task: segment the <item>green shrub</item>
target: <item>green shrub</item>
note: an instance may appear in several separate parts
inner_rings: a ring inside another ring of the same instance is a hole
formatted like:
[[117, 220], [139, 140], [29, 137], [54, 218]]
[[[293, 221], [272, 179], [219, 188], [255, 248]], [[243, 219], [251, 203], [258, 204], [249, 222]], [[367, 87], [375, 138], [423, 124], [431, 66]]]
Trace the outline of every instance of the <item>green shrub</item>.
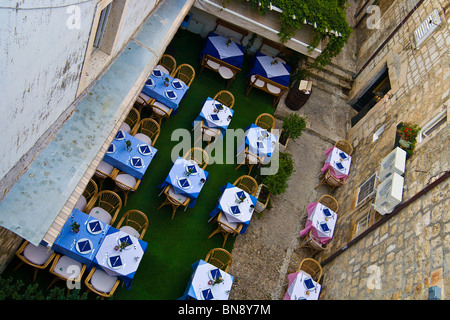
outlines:
[[280, 152], [279, 155], [279, 165], [278, 172], [273, 175], [267, 175], [261, 176], [262, 183], [264, 183], [268, 188], [270, 193], [274, 195], [281, 194], [285, 192], [288, 186], [287, 182], [290, 178], [292, 173], [295, 172], [293, 165], [292, 155], [289, 153], [284, 153]]
[[300, 137], [303, 131], [306, 127], [306, 122], [305, 118], [302, 117], [295, 113], [291, 113], [283, 119], [282, 124], [282, 130], [281, 137], [279, 138], [283, 138], [286, 139], [290, 137], [293, 141], [294, 140], [299, 137]]

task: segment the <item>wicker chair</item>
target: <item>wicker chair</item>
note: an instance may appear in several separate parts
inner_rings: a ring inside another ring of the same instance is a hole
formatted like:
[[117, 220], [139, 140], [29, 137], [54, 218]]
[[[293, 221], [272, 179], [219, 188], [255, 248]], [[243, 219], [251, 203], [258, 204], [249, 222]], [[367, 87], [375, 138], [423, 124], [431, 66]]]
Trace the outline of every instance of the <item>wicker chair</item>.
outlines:
[[327, 245], [328, 244], [322, 245], [312, 234], [310, 230], [307, 235], [304, 238], [298, 249], [306, 247], [311, 249], [313, 252], [316, 251], [322, 251], [326, 249]]
[[275, 118], [271, 115], [267, 113], [263, 113], [258, 116], [255, 122], [256, 125], [260, 127], [269, 131], [270, 131], [274, 128], [275, 124]]
[[352, 146], [348, 141], [344, 140], [340, 140], [336, 142], [334, 146], [342, 151], [343, 151], [349, 155], [351, 155], [353, 151], [353, 147]]
[[221, 136], [221, 130], [217, 128], [211, 128], [207, 126], [203, 120], [199, 121], [198, 121], [196, 125], [198, 125], [201, 129], [201, 136], [196, 140], [194, 145], [196, 145], [197, 141], [205, 141], [209, 144], [208, 145], [212, 142], [216, 140], [216, 138]]
[[56, 252], [42, 245], [35, 246], [27, 241], [24, 241], [15, 254], [20, 260], [16, 266], [13, 271], [15, 272], [18, 268], [24, 264], [27, 264], [34, 267], [33, 283], [35, 282], [38, 271], [47, 268], [47, 267], [56, 255]]
[[185, 196], [180, 194], [175, 193], [175, 192], [171, 186], [167, 186], [164, 190], [164, 194], [166, 197], [165, 201], [156, 209], [160, 211], [160, 208], [166, 205], [171, 205], [172, 207], [172, 214], [171, 219], [172, 221], [174, 217], [177, 210], [180, 206], [185, 207], [185, 211], [190, 202], [191, 198]]
[[142, 92], [141, 91], [136, 99], [134, 106], [139, 112], [141, 112], [143, 107], [147, 107], [154, 103], [155, 101], [155, 99], [149, 96]]
[[253, 196], [255, 196], [258, 189], [258, 184], [256, 180], [252, 177], [248, 175], [244, 175], [240, 177], [232, 184], [235, 186], [252, 195]]
[[128, 210], [122, 217], [115, 228], [126, 232], [131, 235], [135, 236], [136, 238], [143, 239], [148, 227], [149, 222], [147, 216], [142, 211], [133, 209], [134, 210]]
[[122, 201], [120, 197], [117, 193], [109, 190], [104, 190], [99, 192], [96, 196], [91, 199], [86, 206], [85, 212], [89, 215], [95, 217], [100, 220], [108, 224], [112, 225], [117, 217], [118, 214], [122, 207]]
[[226, 272], [228, 272], [229, 268], [231, 267], [232, 261], [232, 257], [230, 253], [226, 250], [222, 248], [216, 248], [211, 250], [210, 250], [206, 256], [205, 260], [208, 264], [209, 263]]
[[89, 290], [99, 295], [101, 300], [105, 298], [110, 298], [114, 293], [118, 286], [120, 281], [117, 277], [108, 275], [105, 271], [93, 267], [86, 278], [84, 283]]
[[132, 135], [145, 143], [150, 144], [148, 145], [154, 146], [160, 134], [160, 126], [156, 120], [150, 118], [146, 118], [141, 120], [139, 124], [132, 133]]
[[216, 218], [216, 221], [218, 225], [217, 229], [210, 234], [208, 238], [209, 239], [213, 236], [218, 233], [222, 233], [224, 240], [222, 245], [222, 249], [225, 246], [227, 239], [230, 234], [235, 235], [239, 234], [242, 228], [242, 223], [234, 223], [227, 221], [225, 215], [221, 212], [220, 211]]
[[78, 200], [77, 203], [74, 208], [79, 209], [77, 210], [83, 211], [90, 200], [91, 199], [97, 194], [99, 190], [97, 185], [93, 179], [90, 179], [83, 193]]
[[264, 158], [265, 157], [260, 157], [252, 153], [248, 150], [248, 147], [246, 147], [244, 151], [245, 153], [245, 155], [244, 162], [239, 164], [236, 168], [235, 170], [237, 170], [243, 165], [247, 165], [249, 169], [248, 175], [249, 173], [249, 176], [254, 166], [257, 165], [261, 164]]
[[207, 152], [203, 149], [198, 147], [192, 147], [183, 157], [184, 159], [189, 160], [194, 160], [200, 168], [205, 169], [209, 162], [209, 156]]
[[339, 208], [339, 204], [335, 198], [333, 196], [329, 195], [323, 195], [319, 198], [318, 202], [324, 205], [334, 212], [337, 213]]
[[321, 185], [327, 185], [329, 189], [329, 192], [332, 192], [335, 188], [340, 186], [344, 184], [345, 182], [345, 180], [336, 178], [330, 171], [331, 170], [327, 170], [323, 175], [321, 180], [319, 183], [315, 188], [316, 189]]
[[61, 254], [57, 254], [49, 270], [49, 272], [55, 276], [47, 288], [47, 290], [53, 286], [57, 281], [62, 280], [66, 281], [70, 279], [70, 280], [80, 284], [81, 279], [86, 268], [86, 266], [80, 262], [67, 256]]
[[172, 76], [174, 72], [176, 69], [176, 60], [172, 56], [167, 54], [163, 54], [157, 66], [158, 67], [162, 67], [166, 70], [160, 70]]
[[173, 109], [167, 106], [160, 102], [156, 101], [154, 101], [148, 106], [151, 108], [152, 112], [150, 116], [150, 118], [155, 119], [161, 127], [162, 120], [164, 119], [168, 119], [172, 113]]
[[178, 79], [182, 81], [188, 86], [190, 87], [195, 77], [195, 71], [193, 67], [188, 64], [182, 64], [178, 66], [173, 75], [173, 77]]
[[233, 108], [235, 101], [235, 99], [232, 93], [228, 91], [224, 90], [220, 91], [215, 95], [213, 99], [221, 103], [231, 109]]
[[98, 190], [102, 190], [103, 183], [106, 179], [110, 178], [110, 179], [114, 180], [115, 177], [113, 176], [114, 172], [114, 167], [108, 163], [103, 160], [101, 160], [95, 171], [94, 175], [98, 181]]
[[127, 202], [128, 195], [130, 191], [135, 192], [138, 188], [141, 182], [141, 180], [134, 177], [126, 173], [120, 171], [120, 170], [116, 168], [113, 170], [116, 170], [114, 181], [116, 186], [114, 192], [118, 192], [119, 191], [123, 192], [124, 196], [123, 205], [126, 206]]
[[311, 276], [313, 280], [319, 283], [320, 280], [322, 275], [322, 268], [319, 262], [311, 258], [306, 258], [301, 261], [301, 262], [297, 271], [298, 272], [303, 271]]
[[136, 108], [132, 107], [126, 118], [122, 124], [119, 130], [121, 130], [128, 133], [133, 132], [138, 125], [140, 120], [140, 115], [139, 111]]

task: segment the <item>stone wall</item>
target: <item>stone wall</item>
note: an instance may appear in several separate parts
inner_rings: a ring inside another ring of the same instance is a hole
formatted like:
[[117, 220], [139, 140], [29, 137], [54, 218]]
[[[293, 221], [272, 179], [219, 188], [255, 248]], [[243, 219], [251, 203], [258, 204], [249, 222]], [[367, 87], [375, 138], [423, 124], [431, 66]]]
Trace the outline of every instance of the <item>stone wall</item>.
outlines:
[[[373, 197], [358, 207], [356, 203], [359, 187], [368, 178], [379, 170], [379, 163], [394, 147], [396, 127], [400, 122], [413, 122], [422, 127], [440, 112], [450, 109], [450, 61], [449, 56], [450, 36], [448, 29], [448, 3], [444, 1], [426, 1], [417, 9], [421, 14], [413, 15], [355, 81], [352, 95], [356, 94], [364, 85], [383, 65], [387, 65], [392, 88], [365, 117], [349, 130], [347, 137], [354, 147], [351, 172], [346, 184], [335, 191], [334, 195], [340, 203], [339, 218], [333, 240], [324, 252], [316, 255], [317, 259], [324, 261], [346, 245], [355, 235], [355, 223], [371, 209], [371, 225], [382, 217], [371, 208]], [[437, 284], [442, 290], [442, 298], [446, 297], [445, 287], [450, 285], [450, 245], [449, 180], [442, 183], [401, 211], [397, 215], [368, 234], [360, 241], [324, 266], [323, 299], [428, 299], [428, 288]], [[449, 125], [448, 121], [433, 135], [417, 145], [415, 152], [407, 161], [403, 197], [405, 202], [449, 170]], [[415, 29], [434, 9], [438, 8], [443, 24], [416, 50], [406, 44]], [[373, 134], [384, 125], [384, 130], [377, 140], [373, 140]], [[397, 10], [394, 6], [400, 6], [400, 0], [388, 10]], [[384, 40], [382, 32], [380, 38], [373, 41], [380, 43]], [[360, 56], [366, 58], [371, 55], [364, 52]], [[365, 61], [359, 60], [357, 65], [362, 65]]]

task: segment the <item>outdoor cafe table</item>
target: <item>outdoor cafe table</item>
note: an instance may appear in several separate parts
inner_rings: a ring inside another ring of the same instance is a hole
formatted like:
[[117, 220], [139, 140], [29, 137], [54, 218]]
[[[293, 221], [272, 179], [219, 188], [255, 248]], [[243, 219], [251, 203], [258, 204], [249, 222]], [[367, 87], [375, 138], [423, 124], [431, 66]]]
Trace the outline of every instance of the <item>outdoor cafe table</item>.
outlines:
[[324, 165], [321, 170], [322, 173], [324, 173], [328, 170], [338, 179], [344, 179], [344, 181], [348, 177], [352, 159], [351, 156], [336, 147], [331, 147], [325, 151], [326, 159]]
[[[249, 225], [252, 215], [254, 211], [254, 207], [258, 199], [232, 184], [229, 183], [221, 188], [222, 194], [217, 203], [215, 208], [209, 215], [210, 219], [214, 217], [220, 212], [224, 212], [226, 218], [229, 222], [238, 223], [242, 223], [243, 225], [240, 233], [242, 234], [245, 233]], [[241, 195], [245, 196], [245, 198], [241, 203], [240, 199]]]
[[[89, 269], [93, 266], [93, 262], [95, 255], [98, 251], [107, 233], [111, 227], [103, 222], [92, 217], [77, 209], [73, 209], [71, 215], [64, 225], [59, 235], [53, 244], [52, 249], [57, 252], [61, 253], [82, 263]], [[72, 231], [72, 223], [79, 223], [79, 231], [77, 232]]]
[[[222, 270], [200, 259], [192, 265], [193, 271], [191, 278], [183, 295], [177, 300], [186, 300], [190, 298], [197, 300], [228, 300], [234, 277]], [[214, 284], [214, 280], [219, 277], [222, 278], [222, 282]]]
[[[143, 176], [157, 152], [157, 149], [145, 143], [131, 135], [123, 131], [119, 130], [104, 156], [103, 160], [118, 169], [142, 181]], [[131, 143], [131, 151], [127, 150], [126, 142], [128, 139]]]
[[229, 64], [234, 66], [238, 68], [242, 68], [244, 57], [245, 47], [233, 41], [227, 46], [228, 39], [220, 35], [210, 32], [206, 40], [205, 46], [201, 52], [201, 60], [205, 54], [207, 54]]
[[[182, 81], [176, 78], [171, 77], [170, 75], [166, 74], [156, 67], [146, 82], [142, 90], [143, 93], [156, 100], [162, 103], [173, 110], [174, 114], [175, 113], [181, 101], [190, 87]], [[169, 82], [167, 88], [165, 85], [165, 78], [169, 78]]]
[[282, 85], [287, 87], [289, 85], [290, 75], [290, 66], [285, 64], [280, 61], [274, 62], [274, 58], [266, 55], [258, 51], [253, 59], [252, 63], [252, 67], [248, 75], [249, 78], [253, 74], [257, 74]]
[[307, 235], [309, 231], [311, 231], [311, 235], [318, 241], [323, 245], [327, 243], [332, 239], [337, 219], [337, 214], [326, 206], [318, 202], [314, 202], [307, 205], [308, 218], [304, 229], [300, 231], [300, 236], [303, 237]]
[[209, 97], [203, 102], [202, 109], [198, 117], [194, 121], [193, 125], [195, 128], [195, 122], [199, 123], [203, 121], [205, 126], [214, 129], [220, 129], [222, 136], [224, 136], [233, 116], [234, 112], [235, 111]]
[[245, 139], [243, 143], [237, 148], [238, 155], [244, 151], [246, 147], [248, 147], [248, 151], [260, 157], [265, 157], [262, 161], [263, 164], [266, 164], [270, 162], [270, 159], [274, 152], [277, 144], [278, 140], [277, 136], [262, 128], [254, 124], [252, 124], [245, 129]]
[[[141, 260], [147, 248], [147, 242], [141, 240], [123, 231], [110, 227], [94, 259], [94, 264], [111, 276], [116, 276], [124, 282], [125, 287], [129, 289], [135, 274], [139, 266]], [[122, 249], [120, 247], [121, 243], [126, 243], [129, 245]]]
[[[160, 188], [164, 188], [169, 185], [174, 189], [175, 193], [191, 198], [189, 205], [190, 209], [194, 207], [199, 194], [208, 178], [209, 173], [198, 166], [194, 160], [188, 160], [178, 157], [175, 162], [164, 182], [158, 186]], [[190, 169], [194, 171], [189, 174], [188, 171]]]
[[321, 290], [321, 285], [317, 283], [312, 279], [310, 275], [301, 270], [299, 272], [293, 273], [288, 275], [288, 279], [289, 283], [287, 291], [284, 297], [284, 300], [318, 300], [319, 295]]

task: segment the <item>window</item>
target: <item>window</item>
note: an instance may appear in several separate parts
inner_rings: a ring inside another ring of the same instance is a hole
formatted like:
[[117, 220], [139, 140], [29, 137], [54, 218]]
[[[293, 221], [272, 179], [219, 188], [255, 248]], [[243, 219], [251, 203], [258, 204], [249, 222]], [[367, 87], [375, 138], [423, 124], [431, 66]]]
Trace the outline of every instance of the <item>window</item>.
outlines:
[[106, 31], [106, 27], [109, 15], [111, 9], [112, 3], [109, 3], [101, 12], [99, 21], [94, 41], [93, 46], [93, 50], [100, 48], [100, 46]]
[[357, 199], [356, 206], [360, 205], [362, 203], [367, 199], [374, 194], [375, 194], [375, 190], [376, 174], [374, 174], [360, 186]]
[[425, 125], [419, 133], [418, 136], [418, 142], [422, 142], [434, 132], [436, 132], [440, 130], [447, 122], [447, 111], [445, 110], [439, 114]]
[[416, 44], [416, 49], [418, 49], [423, 42], [428, 38], [441, 23], [442, 22], [439, 14], [438, 9], [435, 9], [420, 25], [414, 32], [414, 36]]
[[357, 221], [356, 226], [356, 234], [357, 234], [365, 230], [369, 227], [370, 219], [370, 208], [369, 210], [365, 216]]

